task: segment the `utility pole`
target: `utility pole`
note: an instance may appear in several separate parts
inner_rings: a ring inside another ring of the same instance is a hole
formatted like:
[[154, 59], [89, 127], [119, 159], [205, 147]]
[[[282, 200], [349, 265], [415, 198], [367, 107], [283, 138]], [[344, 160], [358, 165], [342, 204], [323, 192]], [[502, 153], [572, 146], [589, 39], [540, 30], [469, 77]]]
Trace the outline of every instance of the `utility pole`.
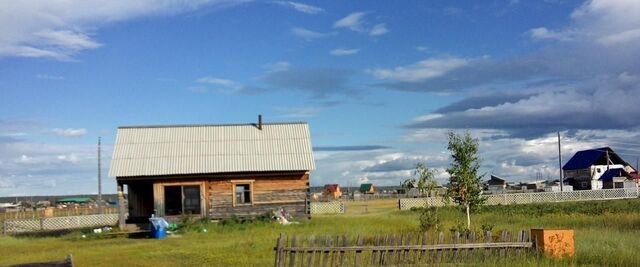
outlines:
[[98, 137], [97, 157], [98, 161], [98, 198], [97, 203], [98, 211], [101, 215], [102, 213], [102, 200], [101, 187], [102, 189], [101, 180], [101, 137]]
[[558, 138], [558, 145], [559, 163], [560, 182], [560, 190], [562, 193], [563, 189], [563, 182], [564, 184], [563, 177], [562, 164], [561, 147], [561, 143], [560, 134], [558, 130], [557, 134]]

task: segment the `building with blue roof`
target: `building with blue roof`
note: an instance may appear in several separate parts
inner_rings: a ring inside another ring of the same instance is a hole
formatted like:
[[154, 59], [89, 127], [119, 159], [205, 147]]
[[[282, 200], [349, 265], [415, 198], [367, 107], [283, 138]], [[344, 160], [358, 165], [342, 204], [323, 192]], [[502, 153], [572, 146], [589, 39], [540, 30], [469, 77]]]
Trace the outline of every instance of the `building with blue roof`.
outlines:
[[622, 188], [634, 185], [630, 181], [631, 177], [630, 173], [635, 172], [633, 168], [609, 147], [604, 147], [579, 151], [563, 166], [564, 176], [566, 180], [572, 181], [572, 185], [575, 190], [588, 190], [617, 188]]

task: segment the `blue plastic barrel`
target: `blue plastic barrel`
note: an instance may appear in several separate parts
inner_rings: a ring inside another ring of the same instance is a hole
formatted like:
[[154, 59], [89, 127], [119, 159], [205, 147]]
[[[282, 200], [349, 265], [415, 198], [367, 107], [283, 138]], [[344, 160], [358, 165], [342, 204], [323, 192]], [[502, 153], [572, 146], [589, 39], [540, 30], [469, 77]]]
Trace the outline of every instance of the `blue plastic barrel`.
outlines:
[[164, 219], [164, 218], [157, 217], [153, 217], [149, 219], [151, 223], [151, 228], [150, 237], [157, 239], [164, 239], [166, 236], [166, 230], [168, 226], [168, 224]]
[[160, 227], [158, 229], [152, 230], [153, 236], [153, 238], [158, 239], [164, 239], [166, 236], [166, 228]]

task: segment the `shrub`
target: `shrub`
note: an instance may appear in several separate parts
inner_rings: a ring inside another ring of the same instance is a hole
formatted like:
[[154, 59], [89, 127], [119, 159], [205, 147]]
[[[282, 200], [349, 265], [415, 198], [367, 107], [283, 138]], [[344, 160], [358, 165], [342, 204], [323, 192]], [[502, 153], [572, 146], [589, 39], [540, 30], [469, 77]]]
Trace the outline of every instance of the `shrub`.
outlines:
[[434, 207], [428, 207], [420, 210], [419, 221], [419, 227], [421, 232], [425, 232], [434, 229], [436, 232], [438, 229], [439, 220], [438, 215], [438, 209]]

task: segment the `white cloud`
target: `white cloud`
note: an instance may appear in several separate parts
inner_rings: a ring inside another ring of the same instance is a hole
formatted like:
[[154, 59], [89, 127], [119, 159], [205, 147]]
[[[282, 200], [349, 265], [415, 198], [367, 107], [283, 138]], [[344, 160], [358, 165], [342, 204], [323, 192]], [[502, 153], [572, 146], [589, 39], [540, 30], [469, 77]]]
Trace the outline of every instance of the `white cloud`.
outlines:
[[373, 26], [373, 27], [365, 25], [364, 17], [368, 14], [365, 12], [353, 12], [345, 17], [334, 22], [333, 28], [344, 28], [349, 29], [356, 32], [366, 33], [372, 36], [378, 36], [383, 35], [389, 32], [386, 23], [379, 23]]
[[[217, 86], [221, 86], [224, 88], [229, 89], [233, 92], [235, 92], [239, 91], [243, 89], [243, 86], [231, 80], [213, 77], [202, 77], [195, 81], [200, 84], [201, 84]], [[189, 87], [189, 90], [196, 93], [200, 93], [207, 92], [207, 89], [202, 87], [194, 86], [196, 87]]]
[[386, 26], [386, 23], [379, 23], [381, 24], [377, 24], [370, 30], [369, 35], [372, 36], [376, 36], [383, 35], [389, 32], [389, 31]]
[[465, 59], [452, 57], [427, 59], [411, 65], [398, 67], [391, 69], [375, 69], [370, 71], [375, 77], [379, 79], [392, 80], [404, 82], [418, 82], [441, 76], [448, 72], [467, 65], [469, 61]]
[[535, 28], [530, 30], [530, 34], [531, 38], [541, 40], [547, 39], [564, 41], [568, 41], [573, 40], [572, 34], [568, 32], [559, 32], [551, 30], [550, 30], [544, 27], [539, 27], [541, 28]]
[[53, 133], [59, 136], [68, 137], [76, 137], [83, 136], [87, 134], [87, 130], [84, 128], [68, 128], [64, 129], [60, 128], [56, 128], [52, 130]]
[[287, 1], [276, 1], [273, 3], [286, 7], [291, 8], [300, 12], [306, 13], [309, 14], [316, 14], [325, 12], [325, 10], [319, 7], [314, 6], [297, 2]]
[[307, 40], [311, 40], [316, 39], [328, 37], [332, 35], [334, 35], [335, 34], [331, 32], [327, 33], [323, 33], [314, 31], [299, 27], [295, 27], [290, 30], [292, 34], [296, 36]]
[[364, 31], [362, 24], [363, 24], [363, 19], [366, 14], [365, 12], [354, 12], [339, 20], [334, 23], [334, 28], [347, 28], [354, 31]]
[[102, 44], [91, 37], [99, 27], [105, 24], [123, 21], [140, 17], [159, 15], [172, 15], [191, 11], [205, 6], [214, 7], [222, 7], [239, 4], [244, 1], [213, 1], [201, 0], [188, 2], [177, 0], [154, 1], [150, 0], [128, 1], [97, 0], [93, 1], [47, 1], [26, 0], [22, 1], [0, 1], [0, 56], [31, 57], [41, 57], [62, 60], [72, 60], [73, 56], [80, 51], [99, 48]]
[[358, 53], [359, 51], [359, 49], [349, 49], [341, 48], [337, 48], [330, 51], [330, 54], [336, 56], [340, 56], [353, 55]]
[[569, 40], [592, 41], [602, 45], [616, 45], [631, 44], [640, 40], [640, 1], [618, 0], [594, 0], [587, 1], [571, 13], [571, 23], [568, 27], [558, 30], [550, 30], [544, 27], [532, 29], [530, 32], [533, 39], [552, 39], [565, 41]]

